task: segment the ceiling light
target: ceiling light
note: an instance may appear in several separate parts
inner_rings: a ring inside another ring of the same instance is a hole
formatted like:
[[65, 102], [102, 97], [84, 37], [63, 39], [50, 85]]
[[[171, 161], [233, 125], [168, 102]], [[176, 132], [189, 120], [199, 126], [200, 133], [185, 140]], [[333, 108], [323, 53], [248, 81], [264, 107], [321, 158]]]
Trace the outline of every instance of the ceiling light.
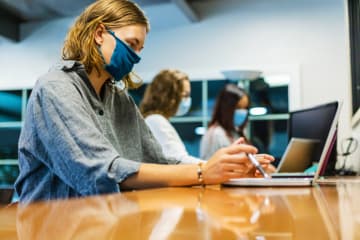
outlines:
[[254, 116], [261, 115], [265, 115], [267, 112], [267, 108], [263, 107], [252, 107], [254, 108], [250, 108], [250, 115], [256, 115]]

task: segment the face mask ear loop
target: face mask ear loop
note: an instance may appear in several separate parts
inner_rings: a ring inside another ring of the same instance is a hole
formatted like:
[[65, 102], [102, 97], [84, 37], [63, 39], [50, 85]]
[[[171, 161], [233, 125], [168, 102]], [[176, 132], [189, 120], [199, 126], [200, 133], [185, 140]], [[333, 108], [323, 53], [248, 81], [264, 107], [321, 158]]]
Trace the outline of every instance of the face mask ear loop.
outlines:
[[112, 30], [108, 29], [106, 29], [107, 32], [111, 34], [114, 38], [116, 38], [115, 34]]
[[[105, 60], [104, 56], [101, 50], [101, 45], [97, 45], [97, 47], [99, 54], [100, 55], [103, 62], [104, 67], [105, 69], [106, 64], [107, 64]], [[116, 38], [115, 35], [115, 33], [113, 31], [106, 28], [105, 27], [105, 31], [109, 32], [112, 36]]]

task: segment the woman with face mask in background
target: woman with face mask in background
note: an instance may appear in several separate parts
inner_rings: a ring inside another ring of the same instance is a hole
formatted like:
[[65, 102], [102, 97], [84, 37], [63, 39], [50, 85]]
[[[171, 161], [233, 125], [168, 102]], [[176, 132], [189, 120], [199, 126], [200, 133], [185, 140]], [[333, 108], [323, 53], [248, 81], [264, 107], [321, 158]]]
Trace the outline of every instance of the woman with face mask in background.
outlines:
[[235, 142], [238, 138], [242, 138], [244, 143], [249, 143], [249, 141], [245, 135], [244, 132], [248, 118], [248, 109], [250, 104], [250, 100], [248, 95], [245, 91], [234, 84], [227, 84], [219, 94], [216, 101], [214, 111], [207, 131], [203, 137], [202, 137], [200, 149], [200, 157], [203, 159], [209, 159], [211, 155], [219, 149], [230, 145]]
[[191, 93], [190, 80], [186, 74], [178, 70], [173, 70], [167, 69], [161, 71], [156, 75], [151, 83], [147, 87], [142, 101], [140, 105], [140, 109], [145, 119], [146, 124], [148, 125], [152, 133], [161, 146], [164, 154], [167, 157], [175, 159], [183, 163], [198, 163], [202, 160], [189, 155], [179, 135], [169, 121], [169, 118], [175, 116], [183, 116], [191, 109]]
[[[98, 0], [85, 9], [70, 28], [63, 47], [63, 60], [38, 80], [33, 89], [29, 100], [24, 124], [19, 140], [19, 166], [20, 172], [15, 187], [21, 202], [26, 202], [112, 193], [141, 188], [175, 186], [189, 186], [203, 184], [218, 184], [233, 178], [255, 175], [251, 172], [254, 168], [245, 153], [257, 153], [257, 148], [243, 144], [218, 150], [206, 164], [190, 164], [176, 165], [177, 161], [164, 156], [160, 146], [145, 123], [133, 100], [127, 93], [126, 88], [132, 88], [138, 85], [131, 77], [132, 66], [140, 61], [140, 52], [144, 45], [149, 28], [148, 20], [140, 8], [129, 0]], [[116, 81], [121, 81], [125, 89], [117, 87]], [[266, 159], [262, 164], [269, 164], [272, 159]]]

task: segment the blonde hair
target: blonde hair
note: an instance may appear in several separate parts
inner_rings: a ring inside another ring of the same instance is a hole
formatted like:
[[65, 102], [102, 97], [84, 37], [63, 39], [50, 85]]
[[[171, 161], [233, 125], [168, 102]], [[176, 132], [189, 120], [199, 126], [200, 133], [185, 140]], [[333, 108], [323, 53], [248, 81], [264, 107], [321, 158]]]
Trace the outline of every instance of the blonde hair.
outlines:
[[180, 103], [182, 98], [182, 94], [184, 87], [184, 81], [190, 81], [188, 75], [178, 70], [166, 69], [161, 71], [156, 75], [151, 83], [147, 87], [145, 91], [143, 99], [140, 105], [140, 110], [144, 117], [146, 117], [151, 114], [160, 114], [167, 118], [171, 117], [175, 114]]
[[[89, 75], [94, 68], [99, 75], [104, 66], [104, 61], [98, 49], [98, 47], [94, 39], [95, 31], [100, 24], [104, 25], [106, 29], [118, 28], [135, 24], [145, 25], [147, 32], [150, 30], [149, 22], [144, 13], [138, 6], [137, 4], [127, 0], [98, 0], [86, 8], [76, 20], [74, 24], [70, 29], [66, 37], [62, 51], [62, 58], [65, 60], [75, 60], [81, 62], [85, 67], [86, 71]], [[142, 82], [134, 82], [128, 73], [123, 79], [126, 87], [131, 88], [135, 88], [141, 85]]]

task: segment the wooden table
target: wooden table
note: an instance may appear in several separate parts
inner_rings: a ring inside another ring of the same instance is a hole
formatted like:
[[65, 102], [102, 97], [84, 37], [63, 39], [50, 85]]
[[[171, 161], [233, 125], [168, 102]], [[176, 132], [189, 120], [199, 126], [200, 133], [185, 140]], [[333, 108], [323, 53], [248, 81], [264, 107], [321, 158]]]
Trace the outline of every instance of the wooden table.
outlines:
[[114, 239], [156, 239], [300, 239], [360, 239], [360, 180], [339, 182], [336, 184], [311, 187], [285, 188], [233, 188], [217, 186], [202, 188], [165, 188], [128, 192], [118, 194], [99, 196], [68, 200], [37, 203], [26, 206], [18, 205], [4, 206], [0, 208], [0, 239]]

